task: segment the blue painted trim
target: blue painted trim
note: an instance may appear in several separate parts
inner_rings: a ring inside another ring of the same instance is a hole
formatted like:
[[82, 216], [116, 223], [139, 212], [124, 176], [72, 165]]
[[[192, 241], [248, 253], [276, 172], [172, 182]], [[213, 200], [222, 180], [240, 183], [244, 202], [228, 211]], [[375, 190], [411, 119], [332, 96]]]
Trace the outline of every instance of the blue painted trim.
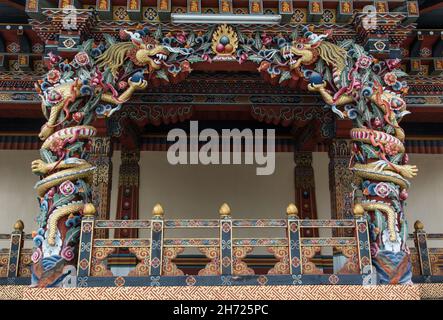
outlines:
[[152, 221], [151, 228], [151, 236], [152, 242], [151, 240], [150, 255], [150, 274], [154, 276], [159, 276], [161, 273], [163, 256], [162, 258], [163, 248], [163, 232], [164, 224], [163, 220], [159, 217], [154, 217]]
[[415, 283], [443, 283], [443, 275], [441, 276], [425, 276], [421, 275], [419, 276], [413, 276], [412, 278], [412, 282]]
[[[332, 285], [329, 280], [332, 275], [268, 275], [264, 276], [256, 275], [251, 276], [241, 276], [237, 277], [229, 276], [165, 276], [161, 277], [157, 276], [137, 277], [87, 277], [78, 279], [78, 287], [104, 287], [108, 286], [112, 287], [116, 287], [117, 278], [124, 280], [124, 286], [172, 286], [176, 285], [183, 286], [188, 286], [185, 279], [189, 278], [189, 286], [192, 282], [190, 277], [194, 278], [195, 281], [194, 285], [206, 286], [225, 285], [260, 285], [258, 279], [266, 276], [267, 282], [263, 285], [319, 285], [323, 284]], [[15, 278], [0, 278], [0, 286], [13, 285], [31, 285], [31, 277], [17, 277]], [[336, 284], [357, 285], [362, 285], [362, 275], [336, 275], [340, 278]], [[413, 276], [412, 281], [417, 284], [422, 283], [443, 283], [443, 276]]]
[[78, 287], [106, 287], [129, 286], [216, 286], [266, 285], [333, 285], [337, 284], [356, 285], [362, 285], [363, 281], [363, 275], [328, 275], [260, 275], [234, 276], [227, 275], [225, 276], [157, 276], [135, 277], [79, 277], [77, 280]]
[[230, 217], [227, 216], [220, 220], [220, 224], [221, 254], [220, 258], [221, 268], [222, 274], [228, 276], [232, 274], [232, 267], [234, 262], [232, 255], [232, 221]]
[[9, 278], [3, 277], [1, 278], [0, 279], [0, 286], [5, 285], [30, 285], [31, 283], [31, 277], [13, 277]]

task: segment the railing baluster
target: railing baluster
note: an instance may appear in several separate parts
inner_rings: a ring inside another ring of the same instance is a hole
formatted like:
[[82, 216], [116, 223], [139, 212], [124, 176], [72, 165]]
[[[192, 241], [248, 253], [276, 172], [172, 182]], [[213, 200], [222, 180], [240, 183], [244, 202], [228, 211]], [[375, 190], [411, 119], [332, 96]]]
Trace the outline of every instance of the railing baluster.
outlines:
[[286, 212], [287, 214], [287, 233], [289, 249], [290, 273], [294, 275], [297, 274], [297, 275], [302, 273], [302, 261], [301, 257], [300, 236], [300, 228], [298, 216], [298, 209], [294, 204], [290, 204], [287, 208]]
[[369, 233], [367, 220], [364, 217], [364, 208], [360, 204], [356, 204], [353, 210], [355, 221], [355, 233], [357, 244], [358, 249], [359, 265], [361, 274], [370, 274], [372, 271], [372, 265], [370, 251]]
[[150, 275], [156, 276], [160, 276], [162, 271], [162, 261], [163, 243], [164, 223], [163, 221], [164, 211], [161, 205], [157, 203], [154, 207], [152, 212], [153, 216], [151, 224], [151, 239], [150, 262]]
[[431, 265], [430, 263], [429, 252], [427, 244], [427, 235], [424, 230], [424, 226], [421, 221], [417, 220], [414, 224], [414, 239], [419, 261], [421, 275], [427, 276], [432, 275]]
[[96, 210], [92, 204], [87, 204], [84, 209], [81, 224], [79, 253], [77, 271], [77, 277], [88, 277], [90, 274], [91, 263], [91, 259], [93, 244], [94, 228], [95, 216]]
[[14, 225], [14, 230], [11, 235], [10, 248], [9, 255], [8, 268], [8, 272], [7, 274], [8, 278], [18, 277], [20, 259], [20, 255], [23, 244], [23, 238], [24, 232], [23, 234], [24, 225], [21, 220], [17, 220], [17, 221]]
[[230, 207], [225, 202], [220, 208], [219, 212], [220, 216], [220, 252], [221, 250], [220, 259], [220, 269], [223, 275], [232, 275], [233, 266], [232, 251], [232, 220]]

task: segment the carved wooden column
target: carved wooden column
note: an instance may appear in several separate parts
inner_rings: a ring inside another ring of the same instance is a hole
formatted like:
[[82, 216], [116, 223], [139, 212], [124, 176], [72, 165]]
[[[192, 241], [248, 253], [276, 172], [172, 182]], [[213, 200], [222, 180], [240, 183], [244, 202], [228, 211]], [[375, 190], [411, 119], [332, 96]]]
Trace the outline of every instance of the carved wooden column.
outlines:
[[[317, 219], [315, 188], [314, 171], [312, 165], [312, 152], [308, 151], [294, 151], [294, 157], [295, 167], [294, 171], [295, 185], [295, 200], [296, 204], [299, 209], [299, 217], [302, 219]], [[302, 231], [302, 236], [309, 237], [318, 236], [318, 230], [305, 228]]]
[[[110, 137], [96, 137], [92, 139], [92, 147], [90, 159], [91, 164], [95, 166], [96, 168], [93, 175], [92, 194], [93, 203], [97, 211], [97, 219], [109, 219], [110, 213], [111, 190], [112, 186], [112, 162], [111, 158], [113, 153], [112, 143]], [[99, 238], [107, 236], [107, 230], [103, 229], [97, 229], [95, 236]]]
[[[140, 153], [140, 149], [127, 150], [123, 149], [121, 153], [121, 163], [119, 172], [118, 195], [117, 210], [116, 219], [127, 220], [138, 219], [139, 215], [139, 179], [140, 171], [139, 167]], [[132, 238], [138, 236], [138, 229], [116, 229], [115, 234], [115, 238]]]
[[[353, 174], [351, 170], [349, 170], [349, 164], [351, 155], [350, 142], [349, 140], [339, 139], [334, 139], [330, 145], [329, 150], [329, 156], [330, 160], [329, 165], [329, 185], [331, 200], [331, 219], [353, 219], [352, 209], [353, 207], [352, 195], [352, 191]], [[352, 233], [352, 229], [348, 231]], [[333, 231], [337, 231], [334, 228]]]

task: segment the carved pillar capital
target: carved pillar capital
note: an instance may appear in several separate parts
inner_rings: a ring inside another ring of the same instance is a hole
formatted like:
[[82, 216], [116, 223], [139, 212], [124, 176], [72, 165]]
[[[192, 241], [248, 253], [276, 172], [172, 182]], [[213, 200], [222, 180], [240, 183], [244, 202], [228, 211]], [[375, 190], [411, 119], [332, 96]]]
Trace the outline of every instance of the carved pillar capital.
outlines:
[[110, 137], [95, 137], [91, 139], [92, 143], [92, 147], [90, 152], [91, 156], [97, 155], [102, 156], [106, 156], [110, 157], [113, 153], [112, 142]]
[[295, 184], [296, 188], [315, 188], [314, 175], [314, 171], [312, 167], [312, 152], [302, 152], [298, 151], [294, 153], [294, 160], [296, 167], [295, 166], [296, 175]]
[[[92, 198], [94, 205], [97, 210], [97, 219], [109, 219], [110, 213], [111, 190], [112, 182], [112, 162], [111, 158], [113, 153], [112, 142], [110, 137], [94, 137], [92, 140], [92, 146], [90, 156], [91, 164], [95, 166], [96, 168], [93, 175], [92, 192]], [[106, 235], [106, 230], [97, 230], [96, 237], [101, 237]]]
[[344, 158], [348, 158], [348, 161], [351, 155], [351, 140], [345, 139], [334, 139], [330, 142], [332, 143], [329, 145], [329, 152], [328, 152], [330, 159]]
[[139, 170], [140, 150], [136, 149], [137, 150], [122, 150], [121, 155], [121, 164], [119, 174], [119, 186], [138, 186], [139, 182]]

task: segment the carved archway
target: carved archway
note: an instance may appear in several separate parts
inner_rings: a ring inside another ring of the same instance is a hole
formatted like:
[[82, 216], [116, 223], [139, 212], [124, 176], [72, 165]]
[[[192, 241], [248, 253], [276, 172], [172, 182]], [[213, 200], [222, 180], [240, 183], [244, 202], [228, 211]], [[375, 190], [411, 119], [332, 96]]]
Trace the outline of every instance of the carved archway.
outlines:
[[94, 43], [93, 39], [84, 42], [81, 51], [70, 61], [63, 61], [60, 57], [49, 54], [50, 70], [37, 86], [43, 100], [42, 109], [47, 121], [39, 135], [43, 142], [40, 159], [32, 163], [33, 172], [42, 176], [36, 187], [40, 201], [39, 229], [34, 236], [35, 250], [33, 256], [33, 284], [40, 286], [56, 285], [63, 278], [64, 268], [76, 259], [81, 216], [96, 214], [91, 199], [90, 182], [94, 168], [87, 160], [91, 137], [95, 135], [95, 128], [90, 125], [94, 118], [110, 116], [122, 107], [136, 90], [144, 90], [149, 85], [159, 85], [182, 80], [200, 63], [231, 64], [254, 63], [258, 71], [271, 83], [295, 87], [297, 83], [304, 84], [309, 91], [317, 92], [338, 117], [351, 119], [354, 127], [351, 132], [353, 151], [350, 168], [357, 177], [354, 200], [356, 216], [366, 214], [370, 227], [371, 242], [370, 249], [382, 283], [394, 282], [405, 283], [410, 282], [411, 272], [408, 249], [406, 245], [407, 227], [403, 208], [409, 185], [408, 179], [416, 175], [417, 168], [407, 164], [408, 158], [404, 148], [404, 133], [398, 124], [407, 111], [402, 95], [407, 91], [407, 84], [399, 79], [407, 75], [398, 69], [400, 60], [379, 61], [368, 55], [361, 46], [348, 39], [336, 44], [329, 41], [330, 31], [319, 35], [306, 27], [301, 34], [284, 35], [278, 34], [270, 35], [259, 31], [247, 34], [230, 26], [222, 25], [202, 33], [187, 32], [163, 34], [159, 27], [155, 30], [120, 31], [120, 41], [105, 34], [103, 43]]

